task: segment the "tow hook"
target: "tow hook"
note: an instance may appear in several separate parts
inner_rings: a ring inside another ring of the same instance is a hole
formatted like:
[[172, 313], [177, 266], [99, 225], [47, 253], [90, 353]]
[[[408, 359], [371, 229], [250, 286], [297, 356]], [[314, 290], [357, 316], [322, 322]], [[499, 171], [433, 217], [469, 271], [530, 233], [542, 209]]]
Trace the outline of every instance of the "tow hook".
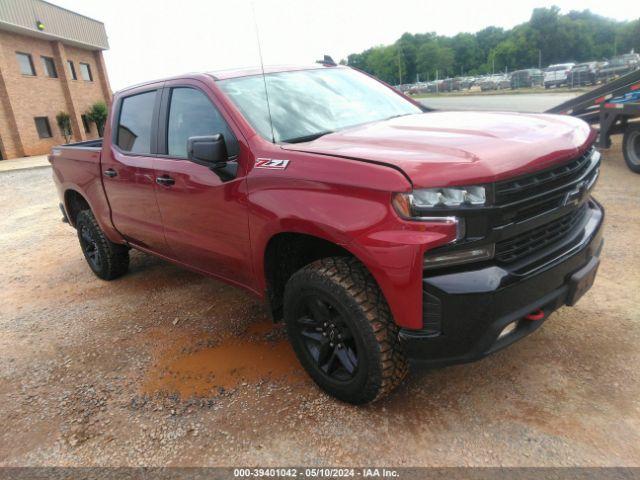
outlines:
[[539, 321], [544, 319], [546, 315], [542, 309], [537, 309], [524, 317], [524, 319], [532, 321]]

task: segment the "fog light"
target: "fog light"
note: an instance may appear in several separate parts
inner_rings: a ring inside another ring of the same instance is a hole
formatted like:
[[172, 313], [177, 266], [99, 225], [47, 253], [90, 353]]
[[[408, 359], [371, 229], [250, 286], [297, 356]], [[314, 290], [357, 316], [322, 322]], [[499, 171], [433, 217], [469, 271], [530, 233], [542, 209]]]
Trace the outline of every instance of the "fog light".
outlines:
[[490, 259], [494, 257], [495, 245], [493, 244], [470, 249], [439, 253], [427, 254], [424, 257], [424, 268], [429, 269], [438, 268], [443, 266], [456, 265]]
[[503, 338], [507, 336], [516, 330], [518, 326], [518, 321], [515, 321], [510, 323], [505, 327], [503, 329], [500, 333], [498, 337], [498, 340]]

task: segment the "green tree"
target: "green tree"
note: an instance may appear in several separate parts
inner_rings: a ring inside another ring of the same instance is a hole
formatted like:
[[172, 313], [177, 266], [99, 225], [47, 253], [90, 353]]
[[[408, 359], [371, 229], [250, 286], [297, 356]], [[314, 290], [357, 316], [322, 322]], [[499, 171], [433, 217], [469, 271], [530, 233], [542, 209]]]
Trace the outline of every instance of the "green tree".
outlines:
[[436, 40], [434, 40], [424, 44], [419, 48], [417, 56], [418, 70], [422, 78], [435, 78], [437, 72], [438, 78], [443, 78], [447, 75], [453, 73], [454, 61], [454, 52], [451, 48], [443, 46]]
[[106, 122], [108, 114], [108, 110], [105, 102], [100, 101], [93, 104], [90, 109], [86, 114], [88, 119], [96, 124], [99, 136], [102, 137], [104, 132], [104, 126]]
[[537, 67], [540, 58], [543, 65], [573, 61], [602, 60], [634, 49], [640, 52], [640, 19], [628, 22], [620, 22], [597, 15], [587, 10], [562, 13], [557, 6], [534, 9], [529, 20], [508, 30], [493, 26], [487, 27], [475, 33], [461, 33], [451, 37], [439, 36], [432, 32], [411, 34], [405, 32], [393, 45], [372, 47], [362, 52], [348, 55], [347, 64], [363, 70], [391, 83], [414, 81], [419, 74], [420, 79], [433, 78], [437, 68], [439, 76], [490, 72], [495, 64], [495, 71], [513, 70], [522, 68]]
[[56, 116], [56, 120], [57, 124], [61, 131], [65, 139], [65, 143], [70, 143], [72, 137], [72, 133], [71, 122], [69, 114], [65, 112], [61, 111]]

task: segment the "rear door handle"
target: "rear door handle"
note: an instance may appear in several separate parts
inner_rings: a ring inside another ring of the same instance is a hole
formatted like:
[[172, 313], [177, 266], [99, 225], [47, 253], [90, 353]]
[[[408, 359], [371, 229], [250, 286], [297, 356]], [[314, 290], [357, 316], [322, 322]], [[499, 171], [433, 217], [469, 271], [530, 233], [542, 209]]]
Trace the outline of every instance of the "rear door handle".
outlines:
[[161, 176], [156, 178], [156, 182], [157, 184], [166, 186], [170, 186], [175, 184], [175, 180], [169, 176], [167, 175], [163, 175]]
[[107, 177], [112, 178], [117, 176], [117, 172], [114, 169], [110, 168], [103, 172], [103, 174]]

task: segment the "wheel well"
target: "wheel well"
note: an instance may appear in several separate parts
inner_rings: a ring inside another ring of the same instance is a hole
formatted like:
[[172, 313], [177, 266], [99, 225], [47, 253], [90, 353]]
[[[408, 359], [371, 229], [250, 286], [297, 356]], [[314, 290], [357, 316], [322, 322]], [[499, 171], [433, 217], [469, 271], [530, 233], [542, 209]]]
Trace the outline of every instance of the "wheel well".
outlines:
[[72, 226], [76, 226], [76, 219], [78, 214], [83, 210], [90, 209], [89, 205], [85, 198], [79, 193], [73, 190], [68, 190], [65, 193], [65, 204], [67, 213], [69, 217], [69, 221]]
[[265, 251], [264, 265], [267, 288], [267, 296], [273, 317], [276, 321], [282, 319], [282, 310], [285, 285], [290, 277], [301, 268], [319, 259], [333, 256], [352, 257], [353, 255], [341, 246], [326, 240], [306, 234], [290, 233], [280, 233], [271, 238]]

